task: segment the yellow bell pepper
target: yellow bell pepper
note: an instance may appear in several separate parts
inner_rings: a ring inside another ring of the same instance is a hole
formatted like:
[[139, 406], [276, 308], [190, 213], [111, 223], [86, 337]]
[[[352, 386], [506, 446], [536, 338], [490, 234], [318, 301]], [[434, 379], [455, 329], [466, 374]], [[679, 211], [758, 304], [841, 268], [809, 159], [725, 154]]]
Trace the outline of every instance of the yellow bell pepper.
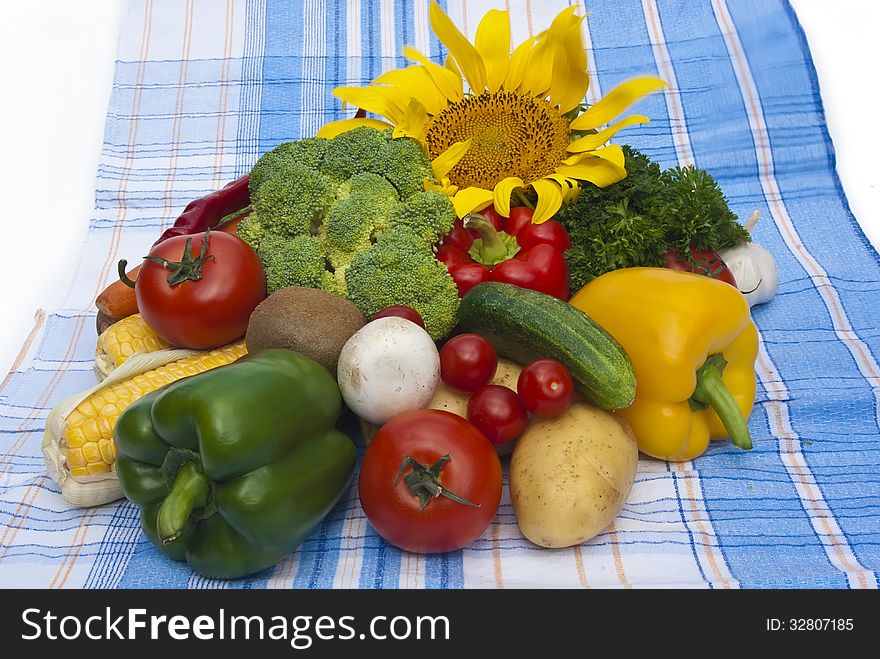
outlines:
[[697, 457], [707, 449], [710, 440], [730, 437], [735, 445], [744, 449], [751, 449], [751, 439], [746, 422], [754, 403], [756, 386], [755, 363], [758, 348], [757, 333], [744, 296], [729, 284], [701, 275], [660, 268], [628, 268], [610, 272], [593, 280], [570, 300], [570, 304], [586, 313], [612, 335], [627, 351], [635, 368], [637, 379], [636, 397], [631, 407], [618, 411], [630, 424], [644, 453], [661, 459], [683, 461]]

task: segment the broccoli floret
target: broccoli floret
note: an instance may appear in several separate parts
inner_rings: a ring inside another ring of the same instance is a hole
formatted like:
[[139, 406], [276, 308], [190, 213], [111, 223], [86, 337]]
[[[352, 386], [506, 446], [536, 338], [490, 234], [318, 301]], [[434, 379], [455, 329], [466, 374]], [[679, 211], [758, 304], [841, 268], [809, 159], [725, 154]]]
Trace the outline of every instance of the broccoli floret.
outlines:
[[315, 170], [302, 165], [290, 165], [283, 175], [275, 175], [266, 180], [258, 189], [252, 200], [253, 211], [251, 217], [263, 227], [264, 231], [290, 237], [313, 233], [315, 227], [336, 201], [336, 187], [332, 181]]
[[436, 339], [443, 337], [451, 331], [455, 324], [459, 303], [457, 288], [446, 267], [434, 258], [430, 245], [405, 228], [396, 228], [383, 233], [373, 246], [355, 256], [345, 275], [349, 298], [368, 318], [387, 306], [404, 305], [413, 308], [422, 316], [429, 334]]
[[294, 165], [300, 165], [312, 169], [320, 169], [327, 148], [328, 140], [317, 138], [309, 138], [301, 140], [283, 143], [274, 149], [267, 152], [259, 158], [251, 170], [249, 181], [249, 190], [252, 198], [255, 195], [260, 186], [269, 179], [279, 175], [284, 176], [289, 168]]
[[358, 173], [367, 171], [380, 172], [384, 160], [384, 150], [391, 134], [366, 127], [359, 127], [341, 134], [329, 140], [322, 167], [322, 171], [341, 180], [347, 179]]
[[258, 218], [252, 212], [240, 221], [236, 229], [236, 235], [250, 245], [254, 250], [258, 250], [265, 232]]
[[455, 219], [455, 211], [451, 200], [447, 195], [439, 191], [432, 190], [418, 192], [410, 197], [402, 204], [396, 208], [389, 219], [390, 228], [400, 226], [408, 228], [426, 243], [434, 243], [451, 230]]
[[266, 274], [267, 292], [271, 293], [281, 288], [292, 286], [319, 288], [332, 293], [341, 294], [333, 275], [327, 271], [322, 248], [319, 240], [313, 236], [305, 235], [289, 238], [276, 235], [267, 235], [261, 242], [258, 252]]
[[351, 178], [348, 183], [349, 195], [334, 205], [327, 216], [321, 234], [329, 261], [333, 267], [339, 269], [347, 266], [356, 252], [362, 251], [370, 247], [371, 241], [388, 227], [389, 215], [400, 203], [395, 189], [384, 177], [371, 173], [362, 173]]
[[386, 142], [381, 170], [377, 171], [386, 177], [395, 187], [404, 200], [415, 194], [424, 190], [425, 177], [433, 181], [433, 176], [430, 161], [422, 148], [415, 140], [408, 138], [396, 138]]

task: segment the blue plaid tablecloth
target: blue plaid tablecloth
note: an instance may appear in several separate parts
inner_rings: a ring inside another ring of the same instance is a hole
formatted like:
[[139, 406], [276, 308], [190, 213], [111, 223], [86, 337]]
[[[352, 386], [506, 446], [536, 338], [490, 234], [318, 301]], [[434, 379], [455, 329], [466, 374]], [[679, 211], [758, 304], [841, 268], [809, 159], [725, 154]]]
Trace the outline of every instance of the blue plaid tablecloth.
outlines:
[[[638, 104], [653, 121], [618, 135], [666, 166], [693, 162], [713, 173], [741, 218], [758, 209], [762, 216], [753, 236], [776, 255], [780, 289], [772, 303], [753, 309], [760, 336], [758, 401], [749, 423], [756, 448], [747, 454], [721, 442], [698, 460], [676, 465], [643, 458], [631, 496], [611, 528], [584, 545], [562, 550], [539, 550], [520, 536], [506, 492], [496, 519], [483, 537], [466, 550], [438, 556], [415, 556], [389, 547], [370, 529], [353, 488], [301, 548], [273, 569], [235, 583], [205, 579], [162, 557], [141, 534], [136, 507], [126, 502], [86, 510], [69, 508], [46, 474], [39, 447], [47, 412], [57, 400], [93, 384], [94, 297], [113, 276], [117, 259], [139, 257], [189, 201], [246, 172], [261, 152], [289, 139], [312, 135], [324, 122], [347, 116], [330, 92], [336, 85], [365, 83], [389, 68], [402, 66], [401, 47], [410, 43], [440, 62], [445, 53], [428, 28], [428, 0], [215, 0], [130, 0], [125, 11], [96, 192], [95, 210], [69, 294], [62, 309], [37, 314], [35, 328], [0, 391], [0, 587], [241, 587], [442, 588], [481, 587], [795, 587], [876, 588], [880, 556], [880, 296], [880, 260], [855, 223], [835, 172], [834, 154], [806, 41], [792, 9], [780, 0], [596, 0], [588, 3], [584, 32], [593, 75], [588, 101], [622, 80], [641, 74], [656, 74], [669, 82], [669, 89]], [[470, 37], [486, 9], [510, 7], [515, 42], [546, 27], [566, 1], [448, 1], [441, 4]]]

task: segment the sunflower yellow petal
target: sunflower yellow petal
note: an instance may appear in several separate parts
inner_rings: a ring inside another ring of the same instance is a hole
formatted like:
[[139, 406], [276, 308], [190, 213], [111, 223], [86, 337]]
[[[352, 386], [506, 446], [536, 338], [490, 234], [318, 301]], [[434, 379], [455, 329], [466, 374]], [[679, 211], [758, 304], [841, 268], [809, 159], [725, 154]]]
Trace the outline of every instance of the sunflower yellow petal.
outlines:
[[445, 151], [434, 158], [431, 164], [434, 176], [438, 181], [443, 179], [462, 158], [466, 153], [471, 144], [471, 140], [467, 140], [454, 143]]
[[473, 92], [479, 94], [486, 88], [486, 68], [478, 51], [458, 29], [450, 18], [443, 11], [436, 2], [432, 1], [429, 12], [430, 23], [436, 36], [447, 48], [459, 67]]
[[583, 160], [575, 165], [561, 165], [557, 167], [556, 173], [572, 178], [590, 182], [601, 188], [608, 186], [625, 178], [627, 173], [624, 168], [602, 158], [592, 157]]
[[455, 61], [454, 57], [448, 54], [444, 61], [444, 66], [455, 74], [457, 78], [461, 79], [462, 75]]
[[648, 117], [641, 115], [631, 115], [599, 132], [587, 135], [571, 143], [568, 147], [568, 152], [577, 153], [592, 150], [601, 146], [620, 130], [628, 126], [638, 123], [645, 123], [649, 121]]
[[422, 65], [429, 76], [442, 94], [451, 102], [457, 102], [463, 98], [463, 87], [461, 75], [455, 73], [447, 67], [442, 66], [430, 60], [417, 50], [408, 46], [404, 46], [402, 52], [405, 57]]
[[579, 26], [582, 19], [574, 14], [578, 7], [574, 5], [563, 10], [556, 16], [548, 29], [538, 35], [536, 43], [531, 52], [521, 85], [520, 90], [526, 93], [541, 97], [545, 96], [551, 86], [553, 74], [553, 67], [557, 52], [560, 48], [560, 43], [565, 32], [575, 26]]
[[536, 224], [540, 224], [553, 217], [562, 205], [563, 197], [562, 188], [556, 181], [547, 179], [540, 179], [531, 183], [538, 197], [534, 213], [531, 221]]
[[508, 217], [510, 213], [510, 201], [511, 195], [515, 189], [523, 187], [524, 183], [520, 177], [508, 177], [496, 184], [493, 193], [493, 198], [494, 206], [498, 213], [504, 217]]
[[569, 201], [573, 196], [577, 194], [579, 188], [577, 183], [575, 180], [559, 174], [550, 174], [545, 177], [546, 178], [556, 181], [561, 187], [563, 199], [563, 203]]
[[572, 26], [563, 31], [559, 38], [559, 43], [554, 57], [549, 97], [550, 104], [559, 108], [560, 113], [565, 114], [582, 102], [589, 85], [589, 76], [587, 69], [586, 53], [584, 49], [581, 26], [584, 17], [576, 17], [576, 22]]
[[590, 130], [606, 124], [635, 102], [645, 96], [665, 87], [666, 83], [661, 79], [653, 77], [643, 77], [624, 82], [617, 86], [604, 96], [594, 105], [572, 121], [571, 126], [572, 130]]
[[428, 115], [424, 106], [416, 100], [412, 100], [400, 122], [396, 125], [392, 134], [392, 138], [405, 137], [410, 137], [416, 140], [424, 146], [424, 137], [425, 129], [428, 119]]
[[369, 86], [365, 87], [336, 87], [332, 93], [346, 103], [350, 103], [357, 107], [384, 117], [388, 119], [393, 123], [398, 123], [405, 113], [411, 96], [394, 87], [384, 86]]
[[492, 191], [476, 187], [470, 187], [458, 191], [453, 199], [453, 203], [456, 214], [460, 219], [471, 212], [477, 212], [489, 206], [493, 201], [493, 195]]
[[494, 93], [500, 88], [506, 77], [510, 58], [510, 28], [508, 11], [490, 10], [484, 16], [477, 29], [474, 45], [482, 59], [486, 70], [487, 86], [490, 92]]
[[431, 115], [437, 114], [447, 106], [447, 98], [439, 89], [427, 71], [424, 66], [411, 66], [403, 69], [391, 69], [376, 78], [373, 83], [393, 86], [407, 93], [413, 98], [418, 99]]
[[535, 38], [528, 38], [516, 47], [511, 57], [503, 87], [508, 90], [516, 90], [521, 84], [531, 52], [535, 42]]
[[610, 144], [605, 147], [593, 151], [589, 153], [590, 156], [604, 159], [618, 167], [624, 168], [625, 164], [625, 157], [621, 146], [614, 144]]
[[327, 123], [317, 132], [316, 137], [327, 139], [332, 139], [338, 135], [349, 131], [359, 127], [365, 126], [381, 130], [392, 128], [392, 125], [377, 119], [367, 118], [350, 118]]

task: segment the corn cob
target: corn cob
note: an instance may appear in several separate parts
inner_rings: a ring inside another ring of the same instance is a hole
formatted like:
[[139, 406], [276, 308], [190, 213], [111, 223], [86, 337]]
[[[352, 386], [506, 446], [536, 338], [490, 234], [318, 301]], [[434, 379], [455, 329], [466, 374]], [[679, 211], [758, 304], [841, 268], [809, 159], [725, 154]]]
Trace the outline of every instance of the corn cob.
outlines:
[[149, 327], [140, 314], [135, 314], [118, 321], [112, 325], [99, 336], [96, 343], [95, 364], [95, 370], [99, 379], [103, 379], [113, 370], [134, 354], [138, 353], [153, 352], [170, 347], [170, 344], [160, 337]]
[[115, 448], [113, 442], [113, 430], [117, 419], [124, 409], [141, 396], [187, 376], [194, 375], [230, 363], [247, 352], [243, 341], [168, 363], [119, 382], [100, 388], [85, 398], [68, 413], [61, 426], [60, 445], [70, 474], [74, 479], [81, 480], [115, 471]]

